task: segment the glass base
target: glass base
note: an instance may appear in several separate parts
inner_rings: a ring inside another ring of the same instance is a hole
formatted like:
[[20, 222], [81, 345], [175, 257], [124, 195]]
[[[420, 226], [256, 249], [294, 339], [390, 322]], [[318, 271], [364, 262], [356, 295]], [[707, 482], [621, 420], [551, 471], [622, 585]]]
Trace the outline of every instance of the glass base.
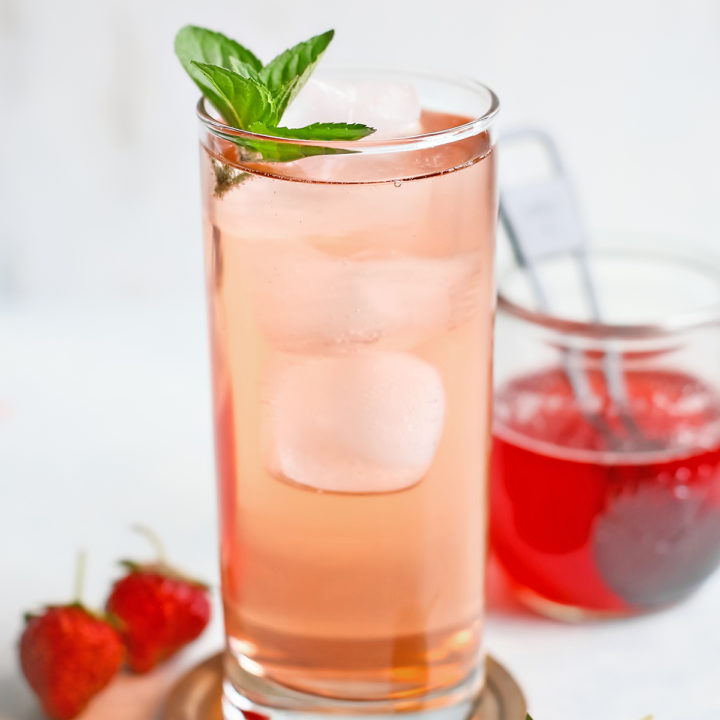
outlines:
[[515, 585], [514, 592], [521, 603], [536, 613], [554, 620], [570, 623], [578, 623], [590, 621], [616, 620], [630, 618], [662, 611], [675, 604], [673, 603], [652, 607], [621, 610], [604, 610], [590, 609], [556, 602], [545, 597], [528, 588]]
[[[161, 720], [248, 720], [275, 720], [281, 717], [296, 720], [300, 717], [320, 719], [332, 711], [332, 705], [326, 704], [326, 699], [319, 705], [317, 697], [310, 697], [312, 705], [290, 707], [286, 696], [287, 688], [266, 687], [282, 695], [287, 706], [280, 709], [269, 703], [278, 699], [267, 695], [264, 704], [255, 702], [247, 696], [258, 697], [253, 690], [240, 690], [236, 685], [239, 679], [233, 675], [234, 683], [224, 682], [225, 670], [223, 654], [218, 654], [197, 665], [178, 681], [170, 693], [160, 716]], [[416, 717], [423, 720], [446, 718], [469, 720], [525, 720], [527, 708], [522, 691], [510, 673], [491, 657], [487, 657], [485, 685], [482, 691], [455, 704], [426, 709], [421, 704], [403, 709], [404, 720]], [[347, 703], [339, 712], [356, 720], [366, 714], [374, 720], [378, 720], [390, 714], [378, 707], [368, 708], [365, 703]], [[448, 695], [443, 695], [446, 701], [450, 699]]]
[[480, 665], [461, 683], [446, 690], [419, 697], [378, 700], [346, 700], [306, 693], [292, 689], [246, 671], [232, 652], [227, 651], [224, 658], [223, 708], [224, 720], [247, 720], [245, 712], [250, 711], [278, 720], [310, 720], [320, 715], [332, 715], [336, 718], [366, 716], [377, 718], [402, 713], [409, 719], [417, 715], [425, 720], [465, 720], [473, 715], [473, 706], [481, 695], [485, 679], [485, 664]]

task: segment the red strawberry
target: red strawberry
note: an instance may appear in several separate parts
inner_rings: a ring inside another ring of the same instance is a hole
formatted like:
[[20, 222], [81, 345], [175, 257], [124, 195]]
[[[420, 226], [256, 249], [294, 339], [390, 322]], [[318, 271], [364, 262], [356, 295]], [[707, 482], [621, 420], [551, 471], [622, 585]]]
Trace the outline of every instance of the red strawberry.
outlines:
[[27, 623], [19, 642], [21, 667], [26, 679], [39, 698], [46, 714], [56, 720], [68, 720], [77, 716], [95, 695], [108, 685], [121, 666], [125, 653], [121, 635], [106, 617], [91, 612], [76, 601], [69, 605], [47, 607], [42, 614], [26, 616]]
[[[128, 574], [115, 583], [106, 604], [106, 610], [121, 621], [127, 650], [127, 663], [131, 670], [140, 673], [147, 672], [198, 637], [208, 624], [211, 612], [207, 586], [182, 574], [165, 563], [160, 549], [160, 560], [153, 563], [142, 564], [126, 561], [121, 562], [129, 570]], [[154, 536], [153, 541], [159, 546]]]

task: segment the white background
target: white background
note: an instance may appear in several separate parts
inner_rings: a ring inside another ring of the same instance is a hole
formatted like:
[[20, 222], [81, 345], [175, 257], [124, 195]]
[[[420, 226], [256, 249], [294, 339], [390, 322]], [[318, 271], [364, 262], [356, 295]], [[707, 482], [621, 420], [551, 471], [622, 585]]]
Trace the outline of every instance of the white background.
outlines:
[[720, 3], [715, 0], [519, 0], [431, 2], [427, 0], [254, 0], [63, 0], [3, 0], [0, 4], [1, 173], [0, 254], [4, 264], [0, 288], [26, 296], [169, 295], [196, 292], [199, 284], [194, 87], [181, 71], [171, 49], [174, 31], [188, 21], [217, 28], [244, 41], [266, 60], [290, 44], [331, 26], [338, 31], [326, 61], [426, 67], [478, 76], [497, 91], [503, 104], [502, 128], [518, 122], [541, 123], [556, 134], [581, 192], [591, 226], [658, 231], [717, 243], [719, 239], [720, 151]]
[[[404, 0], [309, 1], [245, 0], [0, 0], [0, 578], [0, 719], [34, 719], [34, 703], [16, 676], [14, 645], [22, 610], [44, 601], [62, 600], [70, 589], [74, 549], [84, 544], [92, 551], [88, 599], [100, 604], [116, 556], [143, 553], [143, 546], [126, 531], [131, 520], [156, 526], [179, 561], [200, 575], [215, 579], [213, 473], [202, 289], [194, 88], [171, 53], [174, 31], [188, 21], [220, 29], [252, 47], [264, 60], [299, 40], [332, 26], [338, 31], [327, 62], [384, 64], [430, 68], [474, 75], [498, 91], [503, 107], [500, 129], [519, 123], [540, 123], [556, 135], [581, 195], [590, 229], [615, 228], [677, 236], [679, 241], [720, 245], [720, 3], [716, 0], [547, 0], [458, 0], [441, 3]], [[720, 623], [718, 578], [688, 604], [667, 613], [631, 623], [571, 628], [531, 618], [496, 596], [488, 624], [489, 648], [516, 672], [526, 689], [537, 720], [635, 720], [652, 710], [658, 720], [716, 720], [720, 715]], [[140, 711], [123, 714], [125, 680], [93, 717], [141, 718]], [[130, 695], [141, 700], [159, 694], [157, 681], [137, 681]], [[219, 645], [217, 624], [196, 654]]]

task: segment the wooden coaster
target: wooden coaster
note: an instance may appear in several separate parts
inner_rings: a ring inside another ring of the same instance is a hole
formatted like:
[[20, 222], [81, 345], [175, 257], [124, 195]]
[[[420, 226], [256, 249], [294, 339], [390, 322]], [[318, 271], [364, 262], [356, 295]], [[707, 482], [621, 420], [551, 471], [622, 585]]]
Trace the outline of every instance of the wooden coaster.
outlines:
[[[223, 720], [221, 705], [222, 683], [222, 654], [217, 654], [196, 666], [183, 676], [171, 691], [161, 716], [161, 720]], [[489, 656], [486, 660], [486, 685], [474, 706], [473, 720], [525, 720], [527, 710], [524, 696], [519, 686], [507, 670]]]

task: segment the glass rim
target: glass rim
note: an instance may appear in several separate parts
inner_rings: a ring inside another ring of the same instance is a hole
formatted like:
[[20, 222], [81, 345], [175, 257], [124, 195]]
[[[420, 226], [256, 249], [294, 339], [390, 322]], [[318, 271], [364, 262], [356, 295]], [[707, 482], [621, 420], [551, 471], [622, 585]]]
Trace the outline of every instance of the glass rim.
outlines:
[[[599, 340], [630, 340], [657, 339], [670, 337], [720, 323], [720, 301], [690, 310], [676, 312], [657, 322], [637, 323], [608, 323], [600, 321], [575, 320], [528, 307], [511, 299], [503, 292], [499, 276], [497, 299], [498, 310], [525, 322], [552, 331], [557, 334]], [[675, 260], [700, 267], [706, 273], [716, 277], [720, 287], [720, 258], [696, 246], [689, 248], [693, 252], [673, 250], [669, 251], [664, 248], [644, 248], [606, 245], [590, 247], [590, 252], [632, 254], [633, 252], [662, 257], [669, 261]], [[522, 267], [516, 266], [515, 271], [522, 271]]]
[[196, 105], [196, 114], [201, 123], [213, 134], [223, 139], [239, 138], [258, 141], [271, 141], [281, 145], [288, 145], [306, 147], [318, 147], [342, 150], [352, 150], [356, 155], [388, 153], [426, 149], [459, 141], [478, 134], [488, 129], [499, 111], [500, 105], [497, 95], [486, 85], [467, 76], [459, 74], [444, 74], [431, 71], [396, 69], [379, 66], [330, 66], [322, 71], [330, 73], [340, 72], [347, 73], [395, 73], [459, 86], [478, 95], [486, 92], [489, 101], [487, 109], [481, 114], [460, 125], [442, 130], [402, 137], [395, 137], [372, 140], [372, 135], [360, 140], [343, 141], [287, 138], [251, 132], [234, 127], [210, 115], [207, 110], [205, 97], [201, 95]]

